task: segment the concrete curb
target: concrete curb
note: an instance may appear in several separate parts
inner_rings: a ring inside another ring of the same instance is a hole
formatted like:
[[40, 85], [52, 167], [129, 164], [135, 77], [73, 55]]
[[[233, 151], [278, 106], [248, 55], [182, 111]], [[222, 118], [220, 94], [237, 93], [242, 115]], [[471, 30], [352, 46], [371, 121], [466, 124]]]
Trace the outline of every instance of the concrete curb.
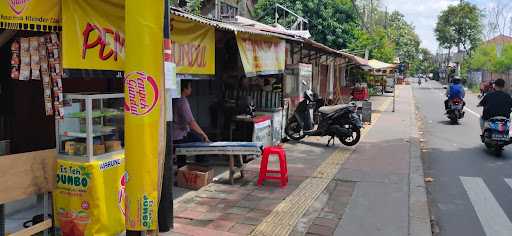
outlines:
[[409, 236], [432, 236], [432, 231], [430, 221], [430, 216], [426, 191], [426, 188], [424, 180], [424, 175], [421, 157], [421, 150], [416, 119], [416, 105], [413, 93], [412, 100], [412, 111], [410, 115], [410, 123], [411, 129], [410, 140], [410, 157], [409, 190]]

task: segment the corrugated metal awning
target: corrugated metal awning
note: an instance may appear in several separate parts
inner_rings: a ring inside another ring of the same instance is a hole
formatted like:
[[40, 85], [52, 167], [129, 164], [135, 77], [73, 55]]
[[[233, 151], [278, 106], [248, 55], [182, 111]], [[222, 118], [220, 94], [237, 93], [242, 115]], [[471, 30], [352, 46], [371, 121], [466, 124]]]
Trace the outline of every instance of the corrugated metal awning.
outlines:
[[171, 14], [204, 24], [214, 27], [214, 28], [228, 31], [249, 33], [254, 34], [269, 36], [290, 40], [301, 41], [301, 40], [291, 36], [257, 29], [253, 27], [249, 26], [245, 26], [234, 23], [229, 23], [220, 21], [202, 16], [195, 15], [187, 13], [177, 8], [171, 8]]

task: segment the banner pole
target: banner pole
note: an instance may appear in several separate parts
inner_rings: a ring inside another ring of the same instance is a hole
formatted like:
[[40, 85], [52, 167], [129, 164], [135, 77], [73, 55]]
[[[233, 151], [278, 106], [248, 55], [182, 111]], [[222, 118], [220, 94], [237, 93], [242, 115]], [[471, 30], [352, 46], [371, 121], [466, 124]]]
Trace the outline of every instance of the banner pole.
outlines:
[[125, 154], [127, 179], [126, 184], [126, 223], [127, 235], [158, 235], [158, 209], [162, 180], [165, 146], [165, 136], [164, 95], [164, 60], [163, 53], [164, 35], [163, 31], [164, 23], [164, 12], [165, 4], [160, 0], [149, 0], [145, 1], [125, 1], [125, 55], [124, 78], [125, 102]]

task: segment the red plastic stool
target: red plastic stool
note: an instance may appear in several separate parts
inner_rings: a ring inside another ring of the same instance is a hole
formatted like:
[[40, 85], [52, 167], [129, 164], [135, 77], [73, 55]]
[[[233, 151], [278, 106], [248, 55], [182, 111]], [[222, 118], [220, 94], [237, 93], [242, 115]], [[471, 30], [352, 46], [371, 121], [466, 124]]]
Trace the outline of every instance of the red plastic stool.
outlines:
[[[276, 179], [281, 181], [281, 187], [285, 187], [288, 182], [288, 177], [286, 157], [286, 154], [283, 148], [276, 146], [271, 147], [266, 147], [264, 148], [261, 162], [260, 167], [259, 177], [257, 183], [260, 187], [265, 179]], [[279, 170], [268, 170], [268, 163], [270, 155], [278, 155], [280, 168]], [[271, 175], [267, 175], [267, 173], [276, 174], [280, 174], [279, 176]]]

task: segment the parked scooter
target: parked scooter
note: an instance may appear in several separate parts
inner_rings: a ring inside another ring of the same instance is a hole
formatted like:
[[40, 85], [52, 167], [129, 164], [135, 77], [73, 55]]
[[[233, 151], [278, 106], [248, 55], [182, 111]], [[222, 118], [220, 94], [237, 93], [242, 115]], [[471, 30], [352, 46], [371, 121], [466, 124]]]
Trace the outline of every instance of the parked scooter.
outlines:
[[451, 122], [453, 124], [457, 124], [461, 118], [462, 119], [464, 117], [465, 113], [463, 110], [464, 105], [464, 101], [462, 99], [456, 98], [458, 99], [453, 99], [448, 102], [448, 109], [446, 112], [446, 114], [448, 118]]
[[[304, 92], [304, 98], [298, 105], [293, 115], [288, 121], [285, 127], [285, 132], [288, 137], [293, 140], [300, 140], [307, 136], [330, 136], [327, 146], [332, 142], [333, 146], [335, 138], [337, 138], [345, 145], [352, 146], [358, 143], [361, 136], [360, 129], [363, 128], [362, 122], [360, 118], [356, 113], [357, 107], [355, 103], [343, 105], [325, 106], [318, 106], [319, 102], [315, 101], [315, 94], [309, 89]], [[319, 122], [317, 127], [315, 130], [311, 115], [311, 107], [319, 113]], [[303, 85], [307, 85], [304, 81]]]

